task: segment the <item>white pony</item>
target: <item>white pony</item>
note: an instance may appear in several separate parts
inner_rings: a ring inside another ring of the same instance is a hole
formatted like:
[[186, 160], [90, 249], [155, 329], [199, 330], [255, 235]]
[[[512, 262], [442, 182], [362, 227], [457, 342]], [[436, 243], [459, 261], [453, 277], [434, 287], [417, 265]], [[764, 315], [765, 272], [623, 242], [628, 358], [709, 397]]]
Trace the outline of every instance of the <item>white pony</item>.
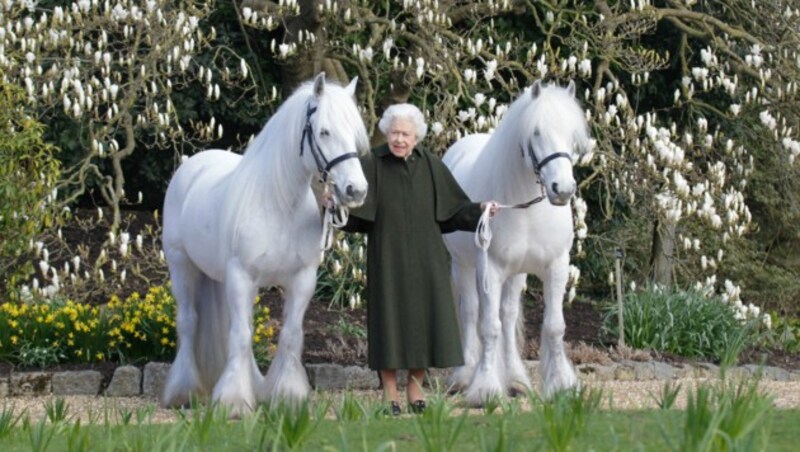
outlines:
[[[326, 82], [322, 73], [311, 83], [304, 84], [282, 105], [242, 155], [220, 150], [208, 150], [191, 157], [178, 168], [167, 189], [164, 208], [163, 243], [177, 305], [178, 350], [165, 386], [162, 402], [165, 406], [183, 406], [193, 397], [205, 398], [210, 394], [213, 401], [227, 407], [232, 418], [251, 412], [257, 402], [296, 402], [308, 396], [310, 388], [301, 357], [303, 339], [302, 320], [315, 287], [321, 252], [322, 227], [318, 205], [311, 188], [312, 178], [331, 179], [335, 200], [351, 208], [363, 204], [368, 185], [356, 156], [368, 148], [367, 132], [354, 100], [356, 78], [346, 88]], [[252, 351], [252, 310], [258, 287], [279, 286], [284, 290], [283, 322], [276, 354], [265, 377], [258, 370]]]
[[589, 144], [589, 130], [582, 110], [574, 96], [574, 82], [564, 88], [535, 81], [510, 107], [492, 135], [480, 134], [467, 136], [456, 142], [442, 158], [471, 199], [492, 199], [515, 208], [499, 211], [491, 221], [494, 238], [486, 253], [476, 252], [473, 234], [461, 232], [445, 235], [445, 242], [451, 254], [454, 295], [459, 305], [465, 365], [456, 369], [449, 380], [453, 389], [464, 390], [465, 400], [471, 405], [481, 405], [491, 398], [513, 391], [530, 390], [532, 386], [518, 351], [516, 328], [520, 306], [520, 296], [528, 274], [535, 274], [543, 283], [545, 316], [541, 336], [540, 363], [546, 398], [557, 390], [577, 386], [578, 380], [564, 351], [563, 340], [565, 329], [562, 305], [568, 278], [569, 254], [573, 239], [573, 226], [570, 200], [577, 188], [572, 173], [573, 151]]

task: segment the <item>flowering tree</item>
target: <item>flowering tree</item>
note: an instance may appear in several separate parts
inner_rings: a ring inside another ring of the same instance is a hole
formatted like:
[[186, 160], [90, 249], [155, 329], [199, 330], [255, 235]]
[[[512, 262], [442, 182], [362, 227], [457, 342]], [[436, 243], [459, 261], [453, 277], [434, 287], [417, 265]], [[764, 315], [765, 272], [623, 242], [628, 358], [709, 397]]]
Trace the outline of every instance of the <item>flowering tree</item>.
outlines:
[[[123, 160], [146, 149], [176, 149], [183, 152], [200, 142], [206, 142], [222, 135], [222, 127], [213, 117], [205, 121], [199, 118], [183, 117], [175, 105], [175, 94], [190, 87], [199, 87], [206, 100], [212, 101], [220, 98], [220, 85], [248, 79], [248, 66], [242, 61], [218, 51], [215, 59], [200, 64], [195, 58], [199, 53], [213, 48], [214, 30], [200, 26], [213, 10], [213, 2], [154, 0], [118, 0], [114, 1], [78, 0], [66, 6], [50, 6], [30, 1], [20, 2], [6, 0], [0, 13], [0, 69], [8, 82], [25, 88], [29, 102], [43, 121], [76, 128], [83, 152], [66, 166], [61, 184], [66, 204], [77, 198], [92, 184], [96, 184], [102, 197], [113, 210], [113, 229], [120, 224], [120, 205], [136, 200], [126, 196]], [[235, 63], [232, 70], [226, 67], [231, 60]]]
[[576, 79], [597, 146], [580, 160], [582, 198], [574, 202], [578, 239], [576, 254], [582, 255], [585, 245], [591, 250], [588, 269], [596, 281], [607, 266], [602, 261], [616, 245], [628, 250], [628, 267], [638, 279], [650, 278], [669, 285], [674, 277], [738, 298], [739, 286], [716, 280], [728, 254], [744, 248], [744, 238], [754, 235], [752, 206], [761, 203], [750, 186], [754, 177], [779, 168], [796, 172], [794, 161], [800, 150], [797, 140], [797, 2], [768, 2], [769, 6], [747, 0], [698, 2], [694, 0], [610, 2], [572, 2], [404, 0], [395, 2], [341, 1], [244, 0], [240, 19], [270, 41], [271, 52], [282, 64], [286, 87], [322, 68], [359, 75], [364, 114], [373, 126], [385, 105], [411, 99], [427, 113], [433, 132], [425, 144], [440, 152], [465, 133], [493, 130], [511, 100], [538, 77], [562, 83]]
[[[321, 70], [343, 81], [358, 74], [360, 99], [367, 123], [374, 126], [383, 109], [393, 102], [412, 101], [426, 112], [432, 127], [425, 144], [439, 153], [465, 133], [492, 131], [509, 103], [537, 78], [562, 83], [575, 80], [597, 145], [579, 160], [580, 196], [575, 202], [578, 264], [590, 282], [606, 281], [613, 247], [626, 249], [626, 270], [637, 280], [691, 283], [738, 298], [741, 288], [724, 280], [752, 278], [752, 269], [774, 249], [797, 249], [800, 224], [796, 157], [800, 151], [797, 134], [798, 27], [800, 2], [661, 0], [602, 1], [444, 0], [367, 1], [363, 0], [244, 0], [232, 4], [244, 44], [216, 48], [213, 24], [232, 33], [233, 25], [213, 22], [212, 13], [224, 7], [210, 2], [172, 2], [167, 0], [79, 1], [63, 8], [6, 1], [0, 19], [0, 67], [7, 81], [24, 87], [42, 117], [63, 117], [79, 125], [87, 153], [65, 169], [64, 185], [85, 189], [91, 177], [99, 182], [104, 198], [117, 209], [126, 198], [122, 160], [146, 147], [188, 146], [223, 135], [219, 120], [190, 121], [173, 99], [180, 88], [197, 87], [196, 98], [211, 101], [225, 94], [228, 83], [258, 81], [260, 93], [278, 94], [263, 72], [279, 72], [282, 95]], [[373, 143], [383, 140], [376, 132]]]

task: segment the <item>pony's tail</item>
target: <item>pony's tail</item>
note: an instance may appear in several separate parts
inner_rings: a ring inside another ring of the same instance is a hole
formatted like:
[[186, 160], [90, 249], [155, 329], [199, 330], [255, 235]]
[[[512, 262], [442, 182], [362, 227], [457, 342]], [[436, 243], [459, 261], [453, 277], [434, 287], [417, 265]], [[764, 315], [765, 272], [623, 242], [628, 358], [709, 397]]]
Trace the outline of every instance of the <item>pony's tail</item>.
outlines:
[[211, 393], [222, 373], [226, 364], [228, 330], [230, 322], [228, 310], [225, 305], [224, 288], [222, 283], [213, 280], [206, 275], [202, 275], [195, 294], [195, 306], [197, 314], [197, 327], [195, 335], [195, 345], [194, 352], [200, 379], [203, 387]]
[[517, 300], [519, 311], [515, 327], [515, 332], [517, 347], [521, 354], [523, 352], [526, 346], [526, 330], [525, 326], [524, 303], [524, 293], [517, 298]]

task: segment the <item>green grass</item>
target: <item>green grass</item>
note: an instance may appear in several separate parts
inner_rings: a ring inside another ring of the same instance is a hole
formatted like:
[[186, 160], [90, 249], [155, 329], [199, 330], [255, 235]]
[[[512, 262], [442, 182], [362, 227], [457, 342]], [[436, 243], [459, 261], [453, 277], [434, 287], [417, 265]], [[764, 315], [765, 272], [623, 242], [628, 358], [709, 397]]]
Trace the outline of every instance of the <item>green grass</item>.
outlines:
[[[171, 424], [113, 425], [98, 423], [87, 425], [41, 422], [18, 423], [3, 440], [3, 450], [171, 450], [292, 450], [279, 435], [269, 415], [228, 422], [210, 418], [203, 412]], [[687, 411], [657, 409], [638, 411], [593, 411], [587, 414], [584, 428], [571, 442], [569, 450], [683, 450]], [[425, 449], [426, 440], [417, 433], [420, 423], [426, 422], [425, 417], [406, 416], [401, 418], [379, 417], [365, 417], [355, 421], [325, 419], [316, 424], [296, 450], [383, 450], [416, 451]], [[542, 423], [541, 411], [535, 411], [515, 414], [455, 416], [446, 422], [462, 423], [451, 444], [448, 438], [443, 438], [448, 450], [550, 450], [546, 428]], [[766, 428], [768, 451], [795, 450], [797, 425], [800, 425], [800, 410], [774, 410]]]

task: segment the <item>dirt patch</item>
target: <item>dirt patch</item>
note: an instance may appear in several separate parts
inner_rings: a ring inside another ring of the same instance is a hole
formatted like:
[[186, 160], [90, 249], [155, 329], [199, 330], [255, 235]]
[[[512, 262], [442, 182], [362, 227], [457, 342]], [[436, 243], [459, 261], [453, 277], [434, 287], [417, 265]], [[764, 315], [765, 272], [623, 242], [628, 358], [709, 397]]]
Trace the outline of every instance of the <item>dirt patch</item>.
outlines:
[[[332, 308], [323, 300], [312, 300], [306, 313], [304, 324], [304, 338], [303, 361], [307, 363], [333, 363], [345, 365], [366, 365], [366, 309], [353, 310]], [[603, 342], [601, 336], [603, 312], [599, 304], [583, 301], [576, 301], [563, 307], [566, 325], [565, 340], [568, 354], [575, 364], [590, 362], [599, 363], [621, 359], [644, 360], [656, 360], [669, 363], [690, 364], [699, 360], [671, 354], [642, 351], [618, 351], [613, 343]], [[525, 345], [521, 352], [525, 360], [537, 360], [539, 339], [543, 320], [543, 303], [535, 296], [523, 303]], [[800, 354], [787, 352], [780, 350], [759, 348], [747, 350], [741, 355], [739, 364], [751, 364], [773, 366], [789, 369], [800, 369]], [[282, 301], [278, 292], [273, 292], [261, 300], [268, 305], [273, 319], [280, 319], [282, 314]], [[276, 322], [278, 329], [281, 322]]]

